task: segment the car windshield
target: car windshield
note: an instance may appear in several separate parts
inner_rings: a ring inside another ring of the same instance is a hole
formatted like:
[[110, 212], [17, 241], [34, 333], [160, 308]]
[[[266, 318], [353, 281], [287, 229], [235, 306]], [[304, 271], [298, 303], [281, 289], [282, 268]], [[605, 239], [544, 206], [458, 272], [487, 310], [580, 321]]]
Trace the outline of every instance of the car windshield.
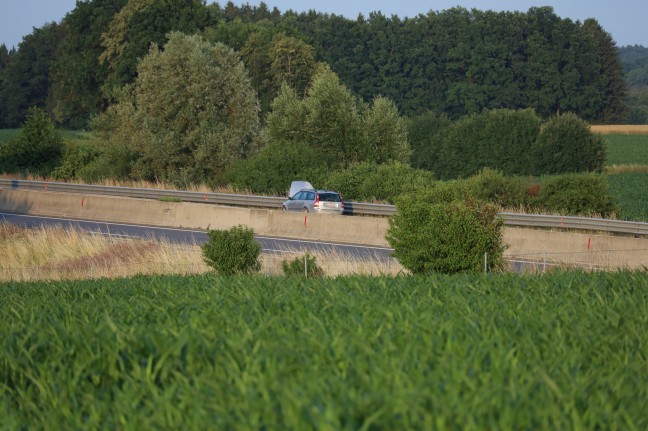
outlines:
[[340, 195], [337, 193], [319, 193], [319, 197], [320, 201], [331, 202], [340, 202], [341, 200]]

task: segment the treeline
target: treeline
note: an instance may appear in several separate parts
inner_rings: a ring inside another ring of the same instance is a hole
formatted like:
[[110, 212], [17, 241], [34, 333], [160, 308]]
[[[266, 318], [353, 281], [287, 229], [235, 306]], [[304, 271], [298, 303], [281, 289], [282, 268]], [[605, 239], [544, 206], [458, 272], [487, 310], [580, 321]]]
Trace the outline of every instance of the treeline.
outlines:
[[259, 101], [262, 124], [284, 81], [302, 97], [318, 65], [325, 62], [351, 92], [369, 103], [379, 94], [393, 100], [400, 114], [412, 117], [430, 112], [455, 119], [489, 109], [532, 109], [544, 119], [561, 112], [573, 112], [589, 122], [621, 123], [627, 120], [625, 75], [613, 39], [593, 18], [581, 23], [558, 17], [550, 7], [532, 8], [525, 13], [481, 11], [458, 8], [422, 14], [412, 18], [386, 17], [378, 12], [353, 20], [312, 11], [307, 13], [281, 12], [262, 3], [258, 6], [209, 3], [199, 0], [92, 0], [80, 2], [60, 23], [52, 23], [34, 30], [14, 51], [0, 45], [0, 128], [18, 127], [25, 119], [30, 106], [43, 107], [60, 126], [77, 129], [88, 127], [90, 119], [116, 102], [124, 86], [134, 84], [139, 60], [146, 55], [151, 44], [163, 47], [171, 31], [200, 35], [210, 43], [220, 42], [234, 49], [242, 59]]
[[628, 101], [629, 112], [628, 119], [628, 124], [648, 124], [648, 48], [638, 45], [619, 48], [619, 52], [621, 61], [626, 73], [629, 90]]

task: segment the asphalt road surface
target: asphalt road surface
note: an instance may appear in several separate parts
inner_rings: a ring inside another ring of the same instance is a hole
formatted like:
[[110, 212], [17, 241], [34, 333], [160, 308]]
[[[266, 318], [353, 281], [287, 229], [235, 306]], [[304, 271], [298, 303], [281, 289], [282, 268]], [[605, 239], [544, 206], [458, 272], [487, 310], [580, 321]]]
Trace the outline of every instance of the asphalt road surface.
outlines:
[[[77, 228], [99, 234], [125, 238], [150, 239], [158, 240], [163, 239], [174, 243], [195, 244], [199, 245], [208, 240], [206, 231], [158, 227], [118, 223], [102, 222], [64, 218], [48, 217], [9, 213], [0, 212], [0, 223], [6, 222], [16, 225], [30, 228], [44, 226], [60, 226], [64, 228]], [[334, 252], [356, 258], [382, 260], [386, 260], [394, 249], [387, 248], [336, 243], [255, 236], [262, 246], [263, 252], [271, 253], [294, 252]]]

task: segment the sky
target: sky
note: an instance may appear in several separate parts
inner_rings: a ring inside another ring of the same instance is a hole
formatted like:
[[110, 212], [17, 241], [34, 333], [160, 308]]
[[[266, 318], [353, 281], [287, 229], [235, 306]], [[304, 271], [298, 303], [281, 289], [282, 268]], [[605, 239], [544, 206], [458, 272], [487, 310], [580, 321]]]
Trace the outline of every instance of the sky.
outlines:
[[[517, 11], [526, 12], [530, 7], [551, 6], [559, 17], [582, 21], [588, 18], [595, 18], [606, 31], [611, 34], [618, 46], [641, 45], [648, 47], [648, 2], [644, 0], [588, 0], [563, 0], [559, 1], [541, 0], [535, 1], [513, 0], [453, 0], [449, 1], [383, 0], [330, 0], [326, 1], [302, 0], [264, 0], [271, 9], [276, 6], [281, 12], [291, 9], [297, 12], [312, 10], [339, 15], [354, 19], [361, 13], [367, 17], [371, 11], [381, 11], [385, 16], [413, 17], [431, 10], [440, 11], [456, 6], [472, 9], [502, 11]], [[66, 14], [75, 8], [76, 0], [3, 0], [2, 11], [0, 18], [0, 44], [4, 44], [10, 49], [18, 46], [24, 36], [32, 33], [34, 27], [38, 28], [50, 22], [60, 22]], [[260, 1], [233, 1], [238, 5], [246, 3], [257, 6]], [[220, 0], [219, 4], [224, 5], [228, 0]], [[208, 0], [208, 4], [214, 1]]]

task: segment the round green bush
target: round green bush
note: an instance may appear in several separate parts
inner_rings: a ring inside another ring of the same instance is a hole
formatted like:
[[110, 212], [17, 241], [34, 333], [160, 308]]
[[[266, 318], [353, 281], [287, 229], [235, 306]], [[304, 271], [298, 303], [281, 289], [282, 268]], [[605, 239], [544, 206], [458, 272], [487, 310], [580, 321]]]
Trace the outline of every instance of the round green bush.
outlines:
[[225, 230], [208, 230], [208, 241], [202, 245], [202, 249], [204, 261], [218, 273], [222, 275], [247, 274], [252, 272], [259, 271], [261, 266], [259, 259], [261, 251], [261, 246], [254, 238], [254, 233], [252, 229], [241, 225]]
[[533, 148], [533, 174], [538, 175], [583, 172], [600, 172], [604, 168], [606, 157], [606, 148], [604, 139], [599, 135], [593, 133], [589, 124], [571, 112], [551, 117], [542, 127]]
[[449, 203], [433, 203], [435, 198], [422, 191], [421, 193], [405, 195], [398, 200], [396, 214], [390, 218], [387, 239], [389, 243], [394, 249], [394, 255], [402, 265], [414, 274], [443, 273], [447, 274], [484, 271], [485, 254], [487, 258], [487, 271], [500, 270], [504, 265], [503, 257], [504, 247], [502, 237], [503, 220], [498, 216], [494, 205], [474, 200], [463, 201], [455, 200]]
[[383, 201], [394, 203], [397, 197], [404, 193], [430, 187], [435, 183], [432, 173], [422, 169], [417, 169], [400, 162], [393, 162], [381, 164], [370, 162], [362, 162], [353, 165], [344, 170], [331, 173], [326, 183], [327, 188], [340, 191], [345, 199], [370, 202], [375, 201]]
[[594, 214], [606, 217], [616, 211], [616, 206], [612, 197], [609, 192], [606, 176], [602, 174], [588, 173], [574, 173], [548, 177], [542, 183], [538, 194], [532, 201], [533, 206], [550, 211], [559, 212], [571, 215], [579, 215], [590, 216]]

